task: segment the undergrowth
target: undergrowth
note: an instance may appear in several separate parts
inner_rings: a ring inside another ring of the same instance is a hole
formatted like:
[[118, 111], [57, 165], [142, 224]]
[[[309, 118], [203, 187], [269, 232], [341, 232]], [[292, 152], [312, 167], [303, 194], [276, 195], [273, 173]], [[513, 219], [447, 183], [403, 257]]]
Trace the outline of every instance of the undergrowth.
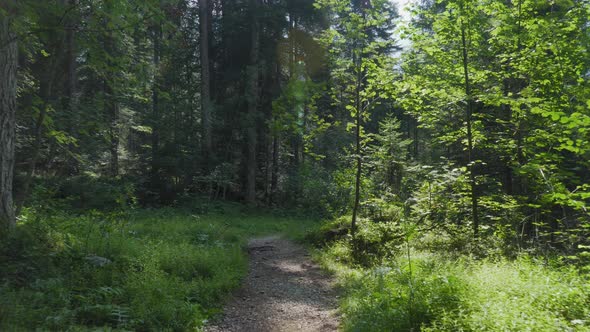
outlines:
[[[553, 264], [524, 255], [511, 259], [498, 256], [483, 258], [465, 253], [437, 250], [424, 244], [424, 238], [437, 238], [436, 234], [416, 233], [405, 225], [395, 224], [377, 226], [366, 221], [360, 227], [354, 240], [344, 233], [337, 237], [331, 237], [331, 230], [340, 230], [342, 219], [327, 224], [309, 237], [317, 243], [319, 238], [328, 238], [315, 253], [316, 258], [329, 270], [335, 273], [343, 292], [340, 305], [344, 331], [590, 331], [590, 284], [587, 275], [572, 267]], [[373, 248], [375, 243], [380, 243], [382, 249], [377, 253]], [[403, 234], [396, 237], [390, 234]]]
[[56, 211], [44, 212], [28, 210], [13, 237], [0, 245], [0, 330], [4, 331], [33, 330], [99, 330], [177, 331], [194, 330], [219, 311], [227, 294], [238, 285], [247, 268], [247, 260], [243, 248], [248, 237], [274, 233], [283, 233], [298, 237], [313, 221], [250, 211], [238, 205], [222, 204], [210, 213], [197, 213], [193, 210], [175, 208], [127, 210], [110, 213], [91, 211], [76, 215]]

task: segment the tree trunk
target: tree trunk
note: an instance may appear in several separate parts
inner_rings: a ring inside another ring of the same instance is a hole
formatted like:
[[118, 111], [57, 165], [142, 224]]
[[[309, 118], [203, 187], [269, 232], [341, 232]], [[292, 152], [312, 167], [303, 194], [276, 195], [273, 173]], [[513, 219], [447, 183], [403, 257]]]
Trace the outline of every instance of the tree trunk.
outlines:
[[211, 107], [210, 86], [211, 76], [210, 78], [209, 45], [209, 15], [210, 9], [208, 0], [199, 0], [200, 12], [199, 16], [200, 36], [200, 52], [201, 74], [201, 104], [202, 126], [202, 132], [203, 136], [202, 141], [203, 146], [202, 147], [206, 164], [208, 165], [212, 147], [211, 128]]
[[474, 237], [478, 236], [479, 223], [478, 210], [478, 200], [474, 170], [473, 154], [472, 119], [472, 98], [469, 78], [468, 61], [467, 47], [466, 43], [465, 28], [463, 25], [461, 29], [462, 51], [464, 75], [464, 82], [465, 94], [467, 99], [466, 110], [467, 138], [468, 144], [467, 155], [469, 174], [469, 179], [471, 194], [472, 218]]
[[11, 30], [12, 23], [10, 17], [5, 16], [0, 18], [0, 235], [11, 232], [15, 228], [16, 222], [12, 193], [15, 155], [15, 139], [16, 134], [15, 130], [17, 79], [17, 44], [15, 35]]
[[[67, 19], [67, 28], [65, 32], [65, 52], [64, 67], [66, 75], [66, 79], [64, 91], [64, 96], [62, 106], [68, 113], [68, 130], [71, 136], [75, 138], [78, 138], [76, 127], [78, 126], [80, 119], [77, 111], [78, 99], [76, 94], [77, 84], [76, 68], [77, 66], [76, 59], [75, 30], [77, 22], [73, 19]], [[75, 156], [78, 149], [73, 144], [70, 148], [74, 151], [73, 156], [69, 159], [66, 172], [69, 175], [77, 174], [79, 171], [79, 161]], [[64, 0], [64, 6], [72, 8], [77, 5], [75, 0]]]
[[[118, 156], [119, 134], [118, 118], [119, 116], [119, 108], [116, 93], [115, 79], [116, 71], [114, 67], [115, 65], [110, 58], [107, 62], [107, 67], [104, 82], [105, 113], [108, 117], [110, 122], [109, 127], [109, 149], [110, 159], [109, 170], [110, 176], [116, 177], [119, 173], [119, 160]], [[115, 40], [113, 31], [107, 31], [104, 37], [104, 47], [105, 51], [111, 59], [116, 57], [115, 50]], [[104, 2], [107, 8], [107, 15], [112, 15], [112, 0]], [[106, 21], [110, 20], [109, 16]]]
[[278, 184], [279, 162], [279, 144], [280, 140], [279, 133], [275, 132], [273, 135], [273, 152], [272, 159], [271, 190], [271, 194], [270, 205], [274, 204], [277, 200], [278, 188]]
[[361, 141], [362, 109], [361, 95], [362, 83], [362, 55], [360, 50], [357, 55], [356, 63], [356, 71], [357, 77], [356, 77], [355, 100], [356, 113], [355, 122], [356, 127], [355, 130], [355, 143], [356, 165], [355, 186], [354, 201], [351, 225], [351, 233], [353, 237], [356, 233], [357, 221], [360, 199], [360, 191], [362, 170]]
[[251, 42], [249, 76], [248, 89], [247, 93], [248, 103], [247, 154], [247, 176], [246, 201], [250, 204], [256, 204], [256, 151], [257, 137], [256, 126], [258, 99], [258, 71], [259, 43], [259, 30], [257, 18], [257, 12], [258, 0], [250, 0], [251, 30]]
[[161, 190], [160, 185], [159, 168], [160, 170], [159, 155], [159, 124], [160, 120], [159, 101], [160, 55], [161, 49], [160, 45], [162, 37], [162, 29], [161, 22], [155, 22], [153, 29], [153, 62], [155, 70], [153, 79], [152, 94], [152, 118], [151, 147], [152, 151], [151, 162], [151, 183], [154, 192], [158, 192]]
[[[280, 134], [276, 128], [271, 129], [272, 141], [272, 150], [271, 175], [270, 192], [270, 196], [269, 205], [272, 206], [277, 200], [278, 181], [279, 167], [279, 162]], [[280, 91], [281, 87], [280, 66], [277, 62], [275, 70], [275, 83], [278, 90]], [[272, 115], [272, 109], [271, 112]]]

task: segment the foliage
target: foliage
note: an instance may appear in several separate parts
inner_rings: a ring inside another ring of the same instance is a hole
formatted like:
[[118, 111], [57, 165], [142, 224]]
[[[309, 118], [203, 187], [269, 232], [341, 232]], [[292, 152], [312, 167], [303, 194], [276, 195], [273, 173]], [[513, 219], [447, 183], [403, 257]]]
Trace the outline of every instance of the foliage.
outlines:
[[30, 197], [28, 197], [27, 206], [36, 210], [53, 211], [62, 209], [74, 212], [83, 212], [91, 210], [109, 210], [113, 211], [124, 210], [130, 207], [134, 207], [138, 205], [138, 189], [134, 178], [128, 177], [113, 178], [107, 177], [100, 177], [90, 174], [76, 176], [67, 178], [54, 177], [36, 178]]
[[465, 257], [457, 259], [442, 252], [434, 253], [412, 250], [410, 256], [399, 255], [367, 268], [352, 267], [343, 258], [351, 250], [340, 241], [332, 244], [318, 255], [324, 266], [335, 272], [344, 290], [344, 295], [341, 301], [345, 331], [409, 331], [413, 330], [430, 331], [493, 331], [504, 330], [517, 331], [530, 330], [535, 331], [590, 330], [587, 319], [590, 296], [587, 278], [568, 268], [553, 268], [544, 265], [540, 262], [522, 258], [512, 262], [502, 259], [498, 261], [478, 261]]
[[194, 214], [187, 210], [169, 208], [157, 210], [126, 210], [121, 213], [89, 212], [76, 216], [61, 212], [41, 213], [29, 209], [12, 238], [2, 242], [0, 249], [0, 291], [3, 295], [0, 301], [0, 330], [50, 329], [55, 330], [80, 330], [103, 329], [136, 330], [189, 330], [203, 325], [210, 317], [218, 312], [227, 294], [237, 286], [246, 272], [246, 258], [242, 249], [248, 236], [283, 232], [295, 237], [312, 224], [308, 219], [302, 220], [268, 214], [245, 214], [240, 206], [222, 204], [219, 212], [211, 214]]

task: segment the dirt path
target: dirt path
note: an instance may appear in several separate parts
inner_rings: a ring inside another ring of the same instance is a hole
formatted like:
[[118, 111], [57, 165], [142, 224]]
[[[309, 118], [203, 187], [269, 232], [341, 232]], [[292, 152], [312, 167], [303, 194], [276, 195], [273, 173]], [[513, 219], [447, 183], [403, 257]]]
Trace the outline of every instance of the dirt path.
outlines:
[[338, 318], [336, 312], [336, 296], [332, 280], [324, 274], [310, 259], [304, 248], [278, 236], [253, 239], [249, 244], [250, 262], [249, 273], [242, 288], [237, 291], [227, 305], [221, 318], [205, 328], [205, 332], [218, 332], [223, 331], [242, 332], [309, 331], [338, 331]]

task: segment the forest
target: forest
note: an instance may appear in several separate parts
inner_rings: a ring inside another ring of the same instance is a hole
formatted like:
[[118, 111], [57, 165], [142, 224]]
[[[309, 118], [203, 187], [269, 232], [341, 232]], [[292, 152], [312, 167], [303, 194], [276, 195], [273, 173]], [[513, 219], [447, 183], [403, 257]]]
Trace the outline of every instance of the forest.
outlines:
[[590, 0], [0, 0], [0, 331], [590, 331]]

